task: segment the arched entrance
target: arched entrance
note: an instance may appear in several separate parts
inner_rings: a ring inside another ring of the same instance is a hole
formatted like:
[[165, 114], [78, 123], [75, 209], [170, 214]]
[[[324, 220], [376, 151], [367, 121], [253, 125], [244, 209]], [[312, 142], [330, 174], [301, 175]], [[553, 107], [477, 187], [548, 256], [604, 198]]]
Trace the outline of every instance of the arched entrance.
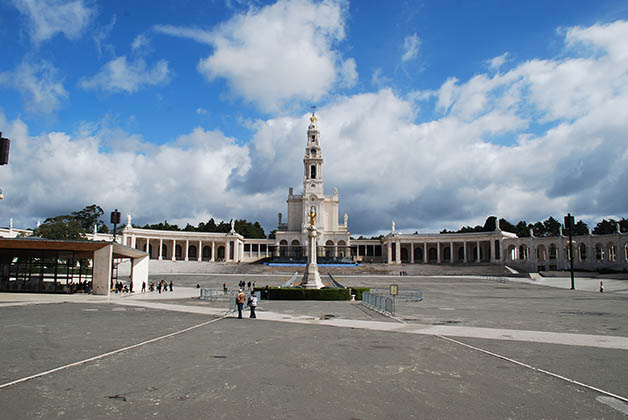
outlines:
[[225, 246], [222, 245], [218, 247], [217, 252], [217, 257], [218, 261], [224, 261], [225, 259]]
[[195, 245], [190, 245], [188, 248], [188, 259], [190, 260], [194, 259], [195, 261], [197, 258], [197, 249]]
[[418, 247], [414, 249], [414, 258], [415, 262], [423, 262], [423, 248]]
[[332, 240], [328, 240], [325, 244], [325, 257], [327, 257], [329, 258], [334, 256], [334, 243]]
[[443, 260], [447, 262], [450, 262], [451, 260], [451, 248], [448, 246], [446, 246], [443, 251]]
[[430, 262], [434, 262], [437, 261], [437, 249], [433, 247], [428, 249], [428, 259]]
[[175, 247], [175, 259], [178, 260], [182, 260], [183, 258], [182, 252], [182, 248], [180, 244], [179, 246], [178, 243]]
[[210, 261], [212, 257], [212, 250], [211, 246], [204, 246], [202, 252], [202, 260], [205, 261]]
[[302, 255], [302, 249], [298, 240], [293, 240], [291, 243], [290, 256], [296, 258], [300, 258]]

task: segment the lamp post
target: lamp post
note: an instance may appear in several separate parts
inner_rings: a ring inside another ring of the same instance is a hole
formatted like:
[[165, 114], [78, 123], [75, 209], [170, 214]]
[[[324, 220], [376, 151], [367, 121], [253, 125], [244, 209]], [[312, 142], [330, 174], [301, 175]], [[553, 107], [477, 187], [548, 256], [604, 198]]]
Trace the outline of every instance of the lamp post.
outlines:
[[113, 242], [117, 241], [116, 240], [116, 230], [117, 224], [119, 224], [120, 223], [121, 215], [117, 208], [111, 214], [111, 222], [114, 226], [113, 233]]
[[572, 237], [572, 230], [574, 223], [574, 218], [569, 212], [568, 215], [564, 217], [565, 226], [568, 230], [569, 246], [570, 273], [571, 281], [571, 290], [575, 290], [575, 282], [574, 275], [573, 260]]
[[[4, 165], [8, 164], [9, 157], [10, 141], [8, 138], [3, 138], [2, 136], [2, 132], [0, 132], [0, 165]], [[0, 199], [3, 199], [4, 197], [2, 190], [0, 188]]]
[[[117, 208], [111, 213], [111, 215], [110, 222], [114, 225], [113, 232], [113, 243], [117, 242], [116, 241], [116, 232], [117, 226], [120, 222], [121, 215]], [[111, 289], [113, 289], [114, 281], [114, 266], [113, 255], [112, 253], [111, 264]]]

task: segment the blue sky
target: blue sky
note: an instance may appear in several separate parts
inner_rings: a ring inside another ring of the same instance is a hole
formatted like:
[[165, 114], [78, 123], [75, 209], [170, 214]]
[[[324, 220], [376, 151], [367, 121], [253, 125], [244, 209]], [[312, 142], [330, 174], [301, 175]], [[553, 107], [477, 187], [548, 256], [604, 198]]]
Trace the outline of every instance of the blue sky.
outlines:
[[0, 168], [0, 186], [6, 194], [0, 206], [0, 226], [13, 216], [16, 225], [28, 227], [45, 218], [97, 203], [108, 211], [117, 208], [132, 215], [136, 223], [170, 222], [179, 223], [242, 218], [261, 221], [268, 232], [276, 225], [276, 212], [284, 212], [288, 186], [300, 191], [307, 113], [312, 103], [319, 107], [327, 193], [336, 185], [340, 190], [341, 212], [350, 214], [350, 230], [357, 235], [386, 232], [394, 218], [398, 229], [428, 231], [482, 223], [488, 215], [535, 221], [570, 211], [591, 224], [603, 217], [626, 217], [627, 120], [622, 109], [628, 102], [628, 1], [477, 2], [455, 1], [227, 1], [128, 2], [0, 0], [0, 43], [3, 53], [0, 71], [0, 131], [13, 140], [10, 165]]

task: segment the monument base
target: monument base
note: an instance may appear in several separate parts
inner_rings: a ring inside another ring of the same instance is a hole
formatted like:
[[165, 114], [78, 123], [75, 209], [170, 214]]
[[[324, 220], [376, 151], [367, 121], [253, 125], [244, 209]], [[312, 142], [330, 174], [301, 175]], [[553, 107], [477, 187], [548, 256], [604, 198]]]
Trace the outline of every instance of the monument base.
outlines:
[[302, 287], [310, 289], [320, 289], [324, 287], [319, 274], [317, 264], [309, 263], [306, 268], [301, 285]]

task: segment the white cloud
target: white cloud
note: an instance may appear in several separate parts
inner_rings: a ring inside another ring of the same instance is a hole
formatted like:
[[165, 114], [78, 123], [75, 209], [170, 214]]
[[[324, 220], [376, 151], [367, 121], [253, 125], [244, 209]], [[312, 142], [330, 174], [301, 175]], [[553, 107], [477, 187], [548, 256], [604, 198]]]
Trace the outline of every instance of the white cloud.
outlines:
[[353, 58], [349, 58], [343, 62], [340, 71], [341, 81], [341, 85], [348, 88], [352, 87], [356, 84], [358, 77], [357, 66], [355, 61]]
[[184, 38], [188, 38], [201, 43], [209, 44], [209, 45], [213, 44], [215, 37], [211, 32], [202, 29], [196, 28], [191, 28], [179, 27], [171, 25], [155, 25], [153, 28], [156, 32], [172, 36]]
[[152, 68], [148, 67], [143, 59], [139, 58], [129, 62], [125, 55], [114, 59], [104, 65], [100, 72], [90, 78], [85, 78], [80, 82], [80, 86], [85, 89], [101, 89], [105, 91], [132, 93], [147, 85], [159, 85], [166, 84], [170, 81], [171, 73], [168, 67], [168, 62], [164, 60], [157, 61]]
[[[12, 139], [11, 164], [7, 166], [2, 186], [5, 194], [0, 219], [14, 217], [18, 226], [33, 226], [36, 220], [80, 209], [85, 205], [96, 203], [107, 209], [119, 208], [123, 213], [133, 213], [135, 222], [142, 223], [185, 218], [190, 221], [202, 218], [210, 212], [211, 216], [227, 220], [233, 217], [243, 217], [245, 209], [254, 205], [252, 200], [240, 197], [226, 189], [229, 176], [242, 175], [249, 167], [248, 147], [236, 145], [234, 139], [226, 137], [221, 133], [197, 128], [167, 144], [156, 146], [144, 143], [136, 137], [118, 130], [103, 129], [99, 131], [75, 136], [59, 132], [52, 132], [32, 137], [23, 121], [7, 121], [0, 114], [0, 123], [4, 127], [3, 134]], [[113, 137], [125, 147], [112, 147], [110, 153], [103, 151]]]
[[319, 101], [334, 85], [351, 86], [357, 78], [355, 62], [352, 58], [343, 60], [335, 45], [344, 39], [344, 23], [345, 19], [344, 2], [332, 0], [317, 2], [307, 0], [280, 0], [274, 4], [257, 9], [251, 7], [246, 14], [239, 14], [210, 32], [193, 28], [184, 28], [161, 25], [154, 27], [156, 31], [170, 35], [190, 38], [213, 46], [213, 53], [200, 61], [197, 68], [208, 80], [225, 79], [233, 93], [258, 106], [264, 111], [277, 111], [292, 103], [300, 100]]
[[508, 59], [509, 58], [509, 54], [510, 53], [506, 52], [501, 55], [493, 58], [489, 60], [487, 60], [488, 65], [491, 70], [497, 70], [502, 66], [503, 66]]
[[405, 37], [403, 45], [403, 49], [402, 62], [406, 62], [415, 59], [419, 51], [421, 40], [416, 33]]
[[30, 35], [34, 42], [38, 43], [51, 38], [58, 33], [62, 33], [69, 39], [75, 39], [79, 37], [88, 24], [95, 12], [92, 8], [86, 6], [82, 0], [67, 1], [59, 0], [11, 0], [18, 10], [28, 18]]
[[384, 76], [382, 72], [382, 68], [377, 67], [372, 74], [371, 79], [371, 84], [378, 88], [389, 85], [392, 81], [391, 77]]
[[38, 63], [31, 63], [24, 60], [13, 72], [0, 73], [0, 85], [16, 88], [22, 94], [26, 109], [31, 112], [41, 114], [47, 114], [53, 112], [61, 106], [61, 102], [68, 97], [68, 93], [63, 86], [62, 81], [58, 79], [56, 68], [50, 63], [46, 61], [42, 61]]
[[131, 46], [133, 51], [140, 51], [144, 50], [150, 45], [150, 41], [146, 35], [144, 34], [140, 34], [136, 36], [132, 42]]

